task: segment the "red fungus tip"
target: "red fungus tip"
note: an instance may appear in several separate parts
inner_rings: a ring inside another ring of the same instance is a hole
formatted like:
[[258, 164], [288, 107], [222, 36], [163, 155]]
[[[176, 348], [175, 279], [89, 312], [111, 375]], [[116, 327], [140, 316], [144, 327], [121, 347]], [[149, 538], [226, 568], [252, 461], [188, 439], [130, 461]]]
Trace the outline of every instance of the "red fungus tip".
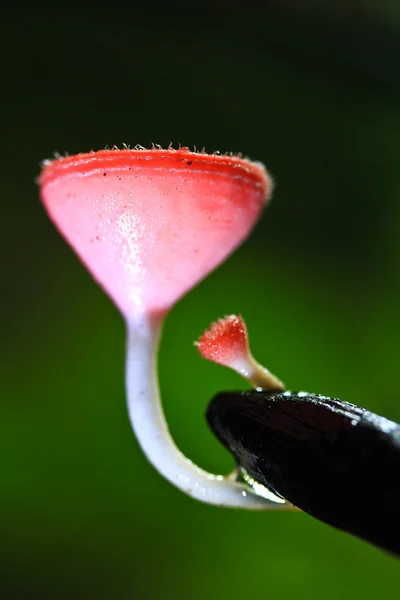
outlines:
[[270, 194], [271, 182], [263, 165], [236, 156], [199, 153], [184, 148], [163, 150], [157, 147], [149, 150], [142, 148], [105, 150], [61, 158], [45, 163], [39, 179], [42, 200], [53, 221], [90, 271], [126, 316], [136, 313], [163, 313], [169, 310], [175, 302], [226, 258], [249, 234]]
[[237, 360], [247, 356], [249, 350], [248, 343], [248, 335], [245, 323], [241, 316], [229, 315], [215, 322], [205, 331], [196, 344], [201, 355], [206, 359], [226, 366], [230, 366]]

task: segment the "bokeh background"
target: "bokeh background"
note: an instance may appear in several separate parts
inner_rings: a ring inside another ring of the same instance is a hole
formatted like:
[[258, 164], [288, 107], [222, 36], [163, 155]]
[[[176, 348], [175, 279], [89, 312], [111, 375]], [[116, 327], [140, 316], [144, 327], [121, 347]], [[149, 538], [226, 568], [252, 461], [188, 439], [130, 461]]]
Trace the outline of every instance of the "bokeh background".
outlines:
[[400, 562], [389, 555], [301, 514], [237, 512], [198, 504], [171, 487], [146, 462], [129, 427], [124, 396], [124, 329], [122, 318], [51, 225], [39, 201], [35, 180], [41, 160], [57, 151], [74, 153], [116, 144], [172, 143], [225, 151], [239, 151], [265, 163], [276, 180], [275, 197], [251, 238], [222, 266], [178, 304], [167, 321], [160, 354], [160, 376], [165, 409], [172, 432], [183, 452], [208, 470], [229, 472], [233, 462], [204, 424], [205, 407], [216, 391], [246, 387], [236, 375], [200, 359], [191, 343], [213, 319], [228, 312], [241, 312], [248, 322], [254, 354], [293, 389], [306, 389], [351, 401], [400, 421], [399, 375], [400, 151], [400, 7], [397, 1], [205, 1], [201, 2], [157, 2], [69, 7], [43, 2], [23, 11], [19, 4], [6, 8], [1, 21], [2, 66], [1, 255], [2, 262], [0, 396], [0, 594], [2, 598], [235, 599], [278, 597], [285, 599], [377, 598], [397, 595], [400, 582]]

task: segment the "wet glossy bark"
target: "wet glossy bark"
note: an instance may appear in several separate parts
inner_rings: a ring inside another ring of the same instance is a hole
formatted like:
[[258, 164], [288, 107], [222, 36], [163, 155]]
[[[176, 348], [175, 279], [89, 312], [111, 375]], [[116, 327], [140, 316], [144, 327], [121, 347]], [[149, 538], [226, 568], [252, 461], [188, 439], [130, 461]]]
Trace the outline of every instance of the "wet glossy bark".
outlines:
[[395, 553], [400, 554], [400, 425], [352, 404], [323, 396], [291, 393], [265, 393], [252, 390], [247, 392], [227, 392], [216, 395], [207, 410], [207, 419], [211, 429], [249, 475], [311, 515], [331, 525], [344, 530]]

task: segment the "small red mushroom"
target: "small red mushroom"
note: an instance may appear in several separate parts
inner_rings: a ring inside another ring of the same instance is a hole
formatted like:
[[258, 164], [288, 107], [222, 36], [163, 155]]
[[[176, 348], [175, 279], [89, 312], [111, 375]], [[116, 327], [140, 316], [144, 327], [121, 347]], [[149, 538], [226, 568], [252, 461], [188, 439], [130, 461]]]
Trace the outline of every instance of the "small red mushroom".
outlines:
[[228, 315], [211, 324], [195, 344], [203, 358], [230, 368], [244, 377], [256, 388], [265, 391], [284, 391], [284, 384], [254, 359], [250, 350], [247, 328], [243, 317], [234, 315]]
[[41, 198], [54, 224], [77, 253], [90, 272], [117, 305], [125, 318], [128, 330], [126, 379], [129, 413], [133, 428], [145, 454], [158, 471], [177, 487], [199, 500], [213, 504], [254, 508], [268, 508], [276, 505], [261, 498], [231, 476], [226, 477], [209, 474], [196, 466], [177, 449], [169, 433], [160, 401], [157, 376], [157, 352], [162, 323], [167, 313], [179, 298], [205, 277], [233, 251], [249, 234], [270, 195], [271, 181], [263, 165], [235, 156], [192, 152], [186, 149], [136, 149], [106, 150], [77, 155], [46, 162], [39, 178]]

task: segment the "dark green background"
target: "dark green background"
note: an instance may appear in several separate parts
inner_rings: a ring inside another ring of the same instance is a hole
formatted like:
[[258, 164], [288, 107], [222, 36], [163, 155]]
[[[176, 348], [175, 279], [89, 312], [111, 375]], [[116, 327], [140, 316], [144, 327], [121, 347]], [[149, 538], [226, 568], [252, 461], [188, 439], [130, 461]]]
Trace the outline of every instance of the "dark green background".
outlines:
[[[66, 4], [41, 4], [27, 12], [18, 5], [4, 14], [1, 25], [3, 68], [2, 78], [1, 243], [2, 270], [0, 424], [0, 588], [4, 598], [229, 599], [257, 598], [314, 599], [396, 597], [400, 582], [400, 562], [386, 554], [303, 514], [237, 512], [198, 504], [163, 481], [144, 459], [129, 428], [124, 397], [124, 327], [120, 316], [46, 218], [34, 182], [41, 160], [56, 151], [74, 153], [116, 144], [178, 144], [242, 152], [265, 163], [277, 181], [274, 198], [251, 238], [220, 268], [178, 304], [168, 319], [160, 353], [161, 386], [167, 418], [177, 443], [187, 455], [207, 469], [227, 473], [233, 466], [230, 458], [209, 432], [203, 419], [207, 402], [218, 390], [240, 388], [245, 383], [229, 371], [200, 360], [191, 343], [213, 319], [228, 312], [241, 312], [248, 322], [254, 354], [291, 387], [340, 397], [400, 421], [399, 372], [400, 156], [400, 10], [397, 2], [206, 2], [176, 2], [66, 8]], [[371, 488], [379, 511], [380, 490]]]

